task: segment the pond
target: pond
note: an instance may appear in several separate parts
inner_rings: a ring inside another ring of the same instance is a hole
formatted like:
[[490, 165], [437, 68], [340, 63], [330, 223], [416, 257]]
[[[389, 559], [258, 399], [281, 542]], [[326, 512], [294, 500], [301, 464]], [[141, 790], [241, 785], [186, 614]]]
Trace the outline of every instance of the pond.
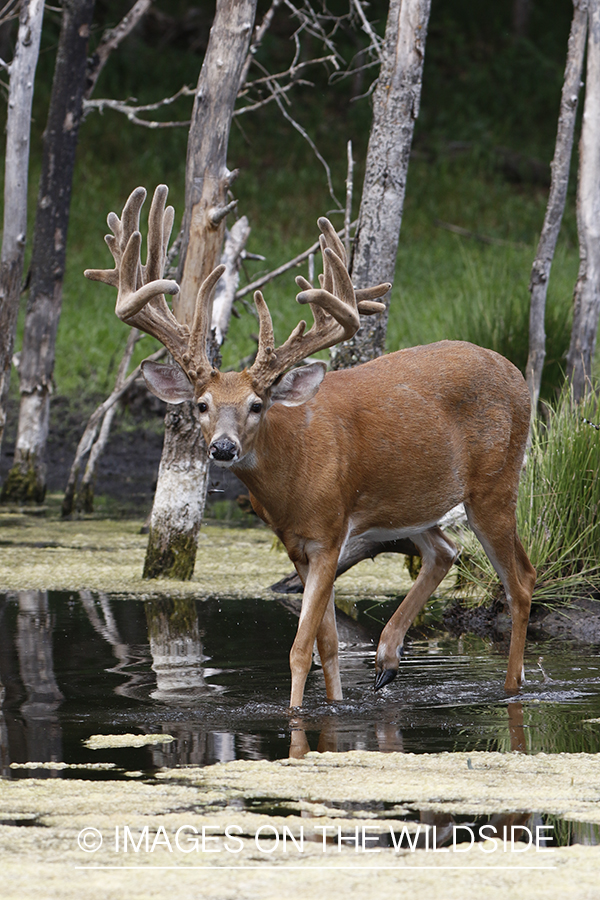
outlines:
[[[600, 656], [595, 647], [561, 640], [527, 644], [526, 684], [518, 698], [507, 698], [503, 690], [507, 646], [472, 636], [452, 637], [445, 633], [416, 636], [408, 641], [397, 680], [375, 695], [373, 691], [374, 646], [370, 636], [386, 616], [367, 604], [359, 608], [358, 622], [341, 620], [343, 702], [327, 703], [319, 665], [310, 672], [302, 715], [291, 719], [287, 710], [290, 681], [288, 655], [298, 623], [288, 599], [212, 599], [120, 596], [91, 592], [18, 591], [0, 595], [0, 773], [13, 778], [49, 775], [120, 778], [133, 771], [152, 772], [159, 768], [191, 764], [201, 766], [238, 759], [280, 759], [307, 749], [397, 751], [416, 753], [488, 750], [536, 752], [598, 752], [600, 748]], [[84, 743], [94, 734], [169, 734], [174, 740], [149, 746], [92, 749]], [[50, 772], [23, 764], [51, 761], [83, 767]], [[88, 763], [105, 763], [106, 769], [85, 770]]]

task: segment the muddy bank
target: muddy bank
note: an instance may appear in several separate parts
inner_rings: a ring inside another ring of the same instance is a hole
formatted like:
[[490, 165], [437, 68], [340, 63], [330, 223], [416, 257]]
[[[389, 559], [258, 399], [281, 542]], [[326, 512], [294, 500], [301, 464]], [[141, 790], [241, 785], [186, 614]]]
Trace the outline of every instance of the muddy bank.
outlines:
[[[166, 405], [148, 393], [142, 386], [135, 385], [126, 397], [125, 406], [117, 413], [106, 449], [98, 463], [95, 487], [96, 496], [108, 498], [117, 513], [146, 516], [151, 509], [163, 444], [163, 424]], [[47, 484], [49, 493], [63, 493], [78, 444], [94, 407], [105, 398], [83, 398], [79, 400], [55, 396], [51, 406], [51, 417], [47, 449]], [[239, 494], [247, 494], [247, 490], [234, 475], [215, 468], [212, 472], [207, 501], [208, 506], [224, 498], [234, 500]], [[13, 463], [19, 407], [13, 397], [8, 408], [6, 430], [0, 454], [0, 485], [3, 483]]]

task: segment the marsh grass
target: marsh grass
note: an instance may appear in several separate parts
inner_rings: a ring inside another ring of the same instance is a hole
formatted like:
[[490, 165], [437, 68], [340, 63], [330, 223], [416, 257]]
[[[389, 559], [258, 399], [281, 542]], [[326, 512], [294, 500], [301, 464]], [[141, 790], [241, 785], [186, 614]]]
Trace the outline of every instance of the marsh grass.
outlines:
[[[518, 530], [527, 553], [538, 573], [533, 602], [549, 604], [562, 603], [600, 590], [600, 432], [597, 428], [599, 411], [597, 395], [591, 394], [579, 405], [574, 403], [570, 390], [564, 389], [555, 408], [548, 407], [547, 423], [535, 423], [532, 433], [532, 444], [521, 479], [517, 509]], [[498, 579], [485, 553], [472, 534], [468, 531], [463, 542], [465, 550], [458, 564], [459, 581], [474, 595], [490, 599], [499, 592]]]

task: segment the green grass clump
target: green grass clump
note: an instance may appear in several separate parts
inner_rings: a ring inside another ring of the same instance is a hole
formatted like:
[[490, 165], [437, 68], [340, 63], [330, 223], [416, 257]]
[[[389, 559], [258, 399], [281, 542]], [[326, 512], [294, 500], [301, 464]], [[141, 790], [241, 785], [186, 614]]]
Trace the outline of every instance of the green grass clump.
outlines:
[[[526, 551], [538, 574], [533, 602], [550, 604], [567, 602], [573, 598], [600, 591], [600, 431], [594, 426], [598, 424], [599, 409], [597, 396], [591, 394], [579, 405], [574, 403], [570, 390], [565, 388], [555, 408], [549, 409], [547, 425], [538, 423], [533, 427], [532, 444], [521, 479], [517, 509], [518, 531]], [[497, 576], [479, 543], [471, 535], [458, 568], [461, 582], [476, 594], [488, 598], [497, 595], [499, 588]]]

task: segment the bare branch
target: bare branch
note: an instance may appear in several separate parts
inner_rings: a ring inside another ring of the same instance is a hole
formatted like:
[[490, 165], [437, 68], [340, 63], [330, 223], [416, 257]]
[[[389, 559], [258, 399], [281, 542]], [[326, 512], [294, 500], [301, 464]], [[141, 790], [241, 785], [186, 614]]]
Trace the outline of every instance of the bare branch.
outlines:
[[[271, 93], [269, 96], [248, 105], [239, 108], [234, 111], [233, 116], [236, 117], [249, 112], [252, 112], [262, 107], [267, 105], [275, 100], [275, 96]], [[312, 86], [310, 82], [299, 78], [298, 80], [284, 86], [279, 86], [279, 93], [284, 95], [296, 86], [301, 85]]]
[[20, 0], [7, 0], [0, 11], [0, 26], [16, 18], [18, 18], [19, 14]]
[[171, 97], [161, 99], [154, 103], [134, 106], [126, 101], [122, 101], [110, 99], [84, 100], [84, 109], [86, 113], [93, 109], [97, 110], [102, 113], [106, 109], [111, 109], [126, 115], [128, 119], [136, 124], [153, 129], [160, 128], [189, 126], [190, 120], [165, 122], [153, 120], [147, 120], [139, 118], [139, 113], [157, 110], [174, 102], [183, 96], [195, 96], [195, 90], [185, 85]]
[[307, 142], [315, 155], [324, 168], [326, 175], [329, 193], [339, 210], [344, 208], [336, 196], [333, 188], [331, 171], [329, 166], [310, 136], [306, 131], [286, 110], [276, 87], [270, 84], [268, 86], [271, 91], [278, 106], [284, 117], [302, 136]]
[[272, 75], [267, 75], [245, 83], [238, 96], [244, 96], [250, 90], [260, 85], [266, 85], [271, 82], [277, 82], [286, 77], [295, 78], [297, 73], [306, 67], [322, 63], [330, 62], [337, 69], [339, 69], [339, 64], [335, 56], [331, 55], [327, 55], [298, 63], [293, 63], [283, 72]]
[[114, 29], [107, 30], [103, 35], [95, 52], [88, 62], [87, 83], [85, 96], [88, 100], [93, 91], [99, 76], [110, 54], [133, 29], [151, 6], [152, 0], [138, 0]]
[[362, 29], [367, 35], [371, 42], [370, 47], [375, 53], [379, 61], [381, 61], [382, 55], [382, 40], [374, 31], [366, 16], [362, 5], [361, 0], [351, 0], [352, 5], [355, 9], [360, 19]]
[[[107, 399], [92, 413], [77, 448], [75, 456], [69, 475], [62, 506], [62, 516], [67, 517], [72, 513], [77, 482], [83, 459], [93, 446], [101, 423], [110, 409], [120, 400], [123, 395], [140, 374], [140, 366], [136, 367], [127, 378], [123, 378], [123, 369], [127, 368], [131, 354], [124, 365], [130, 346], [131, 337], [130, 336], [118, 373], [114, 389]], [[162, 359], [166, 355], [167, 351], [164, 347], [148, 358], [155, 361]], [[137, 338], [133, 338], [134, 345]]]
[[261, 24], [256, 26], [244, 67], [241, 74], [240, 83], [240, 91], [246, 83], [252, 62], [257, 52], [261, 45], [263, 38], [271, 24], [277, 9], [281, 4], [282, 0], [272, 0], [271, 6], [263, 18]]
[[[320, 244], [318, 240], [306, 250], [291, 260], [285, 263], [246, 286], [240, 289], [236, 292], [235, 299], [237, 301], [259, 289], [282, 274], [297, 266], [320, 249]], [[340, 237], [344, 235], [345, 229], [341, 229], [335, 233]], [[349, 225], [351, 228], [357, 225], [357, 219]]]
[[346, 191], [346, 200], [344, 226], [344, 242], [347, 260], [350, 260], [351, 254], [351, 248], [350, 225], [352, 208], [353, 186], [353, 170], [354, 164], [352, 152], [352, 141], [348, 141], [347, 146], [347, 168]]

